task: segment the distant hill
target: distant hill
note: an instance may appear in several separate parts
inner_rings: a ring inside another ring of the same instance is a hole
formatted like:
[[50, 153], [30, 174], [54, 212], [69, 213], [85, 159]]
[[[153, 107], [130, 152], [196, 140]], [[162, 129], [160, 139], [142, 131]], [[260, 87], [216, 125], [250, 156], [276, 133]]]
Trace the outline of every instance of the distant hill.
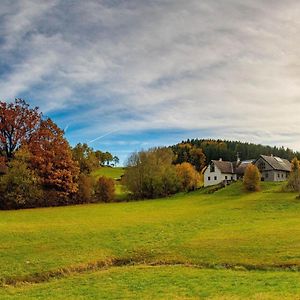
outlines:
[[238, 153], [241, 160], [247, 160], [257, 158], [260, 154], [267, 155], [271, 155], [278, 156], [285, 159], [292, 160], [296, 155], [300, 160], [300, 153], [284, 147], [269, 146], [258, 144], [235, 141], [207, 139], [189, 139], [171, 147], [177, 156], [177, 163], [180, 163], [184, 161], [188, 161], [189, 153], [190, 149], [195, 148], [201, 148], [206, 157], [206, 162], [209, 162], [210, 160], [222, 158], [224, 160], [233, 161], [237, 159], [237, 155]]

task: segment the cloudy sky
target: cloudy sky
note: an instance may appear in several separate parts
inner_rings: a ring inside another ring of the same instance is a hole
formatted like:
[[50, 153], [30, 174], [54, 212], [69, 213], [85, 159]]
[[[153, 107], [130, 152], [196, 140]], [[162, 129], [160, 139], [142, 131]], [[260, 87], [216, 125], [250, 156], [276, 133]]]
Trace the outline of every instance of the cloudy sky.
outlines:
[[33, 105], [38, 105], [45, 114], [51, 117], [65, 130], [70, 143], [87, 142], [96, 149], [109, 150], [124, 160], [131, 151], [156, 145], [172, 144], [187, 138], [203, 137], [222, 138], [288, 146], [300, 151], [300, 2], [296, 0], [90, 0], [54, 0], [50, 1], [32, 0], [0, 0], [0, 100], [9, 101], [17, 97], [23, 98]]

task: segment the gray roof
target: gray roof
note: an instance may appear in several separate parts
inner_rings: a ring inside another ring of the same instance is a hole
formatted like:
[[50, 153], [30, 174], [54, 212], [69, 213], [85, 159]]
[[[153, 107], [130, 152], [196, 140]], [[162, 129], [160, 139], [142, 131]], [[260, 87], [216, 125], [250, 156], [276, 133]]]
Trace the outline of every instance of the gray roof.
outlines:
[[234, 164], [232, 162], [219, 160], [212, 160], [212, 161], [215, 165], [221, 172], [222, 173], [227, 173], [234, 174]]
[[280, 158], [275, 156], [271, 156], [261, 155], [260, 158], [264, 159], [273, 169], [281, 171], [285, 171], [290, 172], [291, 170], [291, 164], [288, 160]]

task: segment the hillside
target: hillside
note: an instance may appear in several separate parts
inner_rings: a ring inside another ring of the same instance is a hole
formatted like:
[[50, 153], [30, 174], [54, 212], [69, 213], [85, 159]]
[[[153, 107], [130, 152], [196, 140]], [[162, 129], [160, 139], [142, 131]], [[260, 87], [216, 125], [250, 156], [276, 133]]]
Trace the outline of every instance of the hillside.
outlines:
[[[264, 183], [262, 191], [254, 194], [243, 192], [241, 184], [238, 183], [212, 194], [207, 194], [205, 190], [187, 194], [179, 194], [171, 198], [127, 203], [101, 204], [0, 212], [1, 239], [0, 258], [0, 281], [7, 284], [0, 289], [0, 299], [28, 299], [39, 296], [45, 299], [63, 299], [84, 296], [91, 299], [96, 295], [101, 298], [117, 298], [121, 295], [136, 298], [185, 298], [201, 296], [213, 298], [223, 296], [230, 299], [241, 297], [265, 299], [284, 298], [295, 299], [295, 295], [300, 296], [300, 258], [299, 254], [300, 242], [300, 203], [293, 193], [280, 193], [281, 184]], [[27, 281], [31, 284], [20, 285], [21, 281]]]

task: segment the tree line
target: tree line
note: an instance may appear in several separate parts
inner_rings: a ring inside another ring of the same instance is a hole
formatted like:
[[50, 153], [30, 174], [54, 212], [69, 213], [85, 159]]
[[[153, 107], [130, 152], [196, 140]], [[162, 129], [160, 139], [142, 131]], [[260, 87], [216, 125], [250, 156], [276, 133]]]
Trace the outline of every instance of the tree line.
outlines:
[[[64, 131], [59, 128], [50, 118], [44, 117], [37, 107], [31, 108], [23, 99], [17, 99], [12, 103], [0, 102], [0, 208], [9, 209], [72, 204], [94, 201], [101, 201], [110, 200], [111, 196], [104, 198], [103, 187], [112, 192], [112, 183], [107, 179], [94, 182], [90, 174], [94, 169], [104, 164], [118, 163], [118, 158], [107, 152], [95, 151], [86, 144], [78, 144], [72, 149], [64, 136]], [[102, 186], [99, 188], [100, 181]]]
[[[228, 161], [236, 161], [238, 153], [240, 160], [246, 160], [255, 159], [262, 155], [274, 155], [291, 161], [295, 157], [300, 158], [300, 153], [284, 147], [268, 146], [257, 144], [244, 142], [220, 140], [206, 139], [189, 139], [171, 147], [176, 156], [176, 163], [180, 163], [187, 161], [193, 164], [199, 171], [207, 163], [212, 160], [217, 160], [221, 158]], [[200, 160], [196, 157], [201, 157]]]

